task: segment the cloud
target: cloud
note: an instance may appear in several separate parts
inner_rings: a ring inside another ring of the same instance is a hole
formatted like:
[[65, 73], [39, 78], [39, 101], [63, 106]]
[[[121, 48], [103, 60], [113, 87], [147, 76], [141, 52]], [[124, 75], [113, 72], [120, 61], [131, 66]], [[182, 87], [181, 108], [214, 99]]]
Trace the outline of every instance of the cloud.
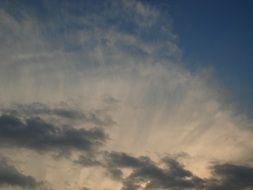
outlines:
[[[161, 10], [144, 1], [126, 0], [114, 1], [110, 0], [100, 1], [62, 1], [20, 2], [14, 1], [0, 1], [0, 53], [1, 57], [0, 70], [0, 113], [0, 146], [4, 149], [3, 153], [20, 160], [26, 173], [36, 174], [39, 178], [49, 180], [56, 189], [64, 189], [67, 183], [70, 190], [88, 186], [91, 190], [109, 189], [118, 190], [124, 185], [125, 189], [148, 188], [154, 189], [165, 188], [222, 188], [230, 179], [227, 174], [221, 174], [214, 168], [208, 168], [209, 162], [215, 160], [231, 163], [235, 162], [243, 165], [251, 159], [253, 149], [251, 120], [247, 120], [242, 113], [238, 113], [227, 100], [227, 94], [214, 82], [215, 78], [206, 69], [193, 71], [185, 66], [181, 59], [181, 51], [177, 43], [178, 37], [173, 31], [170, 18]], [[73, 153], [74, 165], [71, 159], [60, 159], [56, 161], [46, 154], [51, 152], [64, 153]], [[162, 160], [158, 158], [168, 155], [178, 155], [177, 159], [170, 157]], [[71, 106], [59, 105], [59, 102], [70, 102]], [[111, 176], [113, 180], [108, 179], [105, 175], [104, 170]], [[179, 156], [180, 152], [185, 152], [187, 156]], [[107, 152], [104, 156], [99, 150]], [[74, 154], [81, 151], [81, 156]]]
[[97, 158], [92, 155], [85, 155], [87, 156], [82, 155], [80, 156], [79, 156], [78, 160], [75, 161], [76, 164], [79, 164], [83, 166], [84, 167], [88, 167], [101, 166], [102, 164], [101, 162], [96, 159]]
[[21, 119], [13, 115], [0, 115], [0, 139], [2, 147], [21, 148], [26, 148], [34, 150], [39, 152], [54, 151], [64, 153], [70, 153], [73, 151], [85, 151], [90, 152], [95, 150], [99, 147], [103, 145], [107, 139], [107, 136], [102, 129], [98, 128], [84, 129], [76, 129], [72, 127], [68, 126], [57, 126], [53, 124], [47, 122], [39, 118], [32, 118]]
[[107, 112], [107, 110], [105, 109], [101, 109], [85, 111], [85, 112], [80, 110], [76, 107], [72, 108], [68, 106], [55, 106], [55, 107], [40, 103], [36, 102], [38, 103], [24, 104], [16, 104], [0, 110], [3, 114], [10, 115], [14, 115], [22, 117], [39, 117], [47, 120], [58, 119], [53, 121], [54, 122], [60, 122], [60, 120], [65, 120], [65, 123], [69, 120], [75, 123], [76, 122], [81, 122], [87, 124], [92, 124], [95, 126], [112, 126], [116, 123]]
[[114, 167], [131, 168], [141, 167], [143, 164], [143, 162], [149, 162], [149, 158], [147, 157], [136, 158], [129, 155], [125, 153], [121, 152], [109, 152], [111, 153], [106, 153], [106, 154], [105, 158], [107, 159], [107, 163], [108, 163], [110, 167]]
[[253, 187], [252, 176], [253, 178], [253, 167], [242, 165], [236, 165], [228, 163], [221, 164], [217, 163], [212, 163], [211, 170], [212, 172], [210, 178], [202, 178], [195, 175], [176, 159], [168, 156], [163, 158], [158, 162], [154, 162], [149, 156], [144, 156], [136, 157], [126, 153], [113, 151], [111, 152], [104, 152], [103, 158], [98, 161], [94, 157], [89, 159], [82, 156], [83, 162], [75, 162], [85, 167], [100, 167], [105, 168], [107, 176], [116, 181], [120, 182], [122, 185], [122, 190], [138, 190], [167, 189], [208, 190], [246, 190]]
[[51, 108], [44, 104], [40, 103], [33, 103], [28, 105], [22, 104], [18, 104], [8, 108], [2, 109], [2, 112], [6, 114], [14, 115], [27, 116], [40, 116], [40, 117], [44, 115], [49, 116], [54, 116], [59, 117], [62, 119], [66, 118], [68, 119], [77, 120], [81, 120], [84, 118], [84, 114], [81, 111], [68, 109], [63, 107], [55, 108]]
[[91, 189], [87, 187], [84, 187], [80, 188], [80, 190], [91, 190]]
[[122, 190], [134, 190], [141, 189], [145, 190], [152, 189], [204, 189], [206, 183], [205, 179], [202, 179], [196, 176], [190, 171], [185, 169], [183, 165], [176, 160], [168, 157], [162, 158], [163, 167], [161, 164], [154, 162], [150, 157], [146, 156], [135, 157], [126, 153], [112, 151], [114, 152], [105, 152], [102, 160], [98, 161], [92, 160], [87, 160], [86, 158], [84, 163], [80, 162], [77, 163], [85, 167], [90, 166], [102, 167], [105, 168], [106, 172], [112, 179], [117, 181], [122, 184]]
[[134, 17], [134, 19], [139, 26], [145, 27], [149, 27], [153, 24], [154, 24], [156, 20], [159, 15], [159, 13], [157, 10], [150, 6], [139, 1], [129, 0], [131, 1], [123, 0], [122, 3], [123, 4], [125, 9], [127, 9], [130, 17]]
[[33, 177], [25, 175], [17, 170], [14, 166], [10, 165], [3, 159], [1, 159], [0, 162], [0, 187], [14, 186], [18, 186], [24, 188], [30, 189], [34, 189], [37, 187], [42, 185], [44, 183], [36, 181]]
[[[129, 155], [125, 153], [113, 152], [107, 155], [107, 161], [109, 172], [112, 172], [112, 176], [115, 176], [115, 171], [118, 176], [122, 176], [120, 179], [123, 185], [122, 189], [126, 190], [145, 189], [190, 189], [197, 189], [202, 188], [205, 182], [200, 177], [194, 176], [191, 172], [187, 170], [180, 164], [175, 160], [167, 158], [164, 158], [163, 161], [166, 165], [166, 167], [161, 167], [156, 163], [146, 156], [137, 158]], [[123, 178], [123, 168], [131, 168], [130, 174]]]
[[244, 190], [251, 189], [253, 186], [253, 181], [252, 183], [253, 175], [253, 168], [249, 166], [240, 165], [236, 165], [227, 163], [223, 164], [219, 164], [212, 166], [213, 175], [213, 179], [209, 180], [208, 190], [236, 190], [240, 189]]

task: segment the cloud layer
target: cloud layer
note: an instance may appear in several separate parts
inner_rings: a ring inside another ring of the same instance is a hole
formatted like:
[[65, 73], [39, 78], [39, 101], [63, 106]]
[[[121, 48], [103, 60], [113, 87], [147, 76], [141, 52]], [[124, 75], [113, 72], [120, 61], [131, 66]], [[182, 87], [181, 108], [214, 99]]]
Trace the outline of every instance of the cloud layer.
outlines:
[[[26, 148], [34, 150], [39, 152], [50, 151], [54, 151], [62, 153], [70, 153], [74, 150], [85, 151], [89, 152], [92, 151], [105, 143], [107, 139], [107, 137], [102, 128], [81, 129], [77, 129], [72, 126], [57, 126], [57, 124], [53, 124], [46, 121], [38, 117], [20, 118], [14, 115], [0, 115], [0, 126], [1, 146], [5, 147], [6, 146], [12, 148]], [[68, 111], [63, 112], [63, 111], [56, 110], [54, 114], [64, 116], [68, 118], [73, 115]], [[51, 115], [51, 112], [47, 112], [47, 114]]]
[[1, 57], [0, 70], [0, 150], [7, 161], [0, 161], [0, 185], [5, 184], [9, 189], [22, 188], [39, 189], [37, 180], [49, 184], [52, 189], [77, 190], [75, 189], [110, 190], [192, 189], [211, 190], [247, 190], [252, 188], [252, 164], [253, 136], [251, 119], [236, 111], [231, 103], [226, 100], [228, 93], [214, 78], [209, 68], [204, 68], [194, 71], [186, 67], [187, 63], [182, 63], [181, 58], [182, 53], [178, 45], [178, 36], [174, 34], [171, 19], [161, 7], [135, 0], [127, 0], [114, 1], [110, 0], [96, 1], [44, 1], [36, 2], [0, 1], [0, 53]]
[[253, 183], [252, 182], [253, 168], [249, 166], [224, 163], [213, 163], [210, 167], [212, 174], [209, 178], [203, 178], [196, 176], [190, 171], [185, 168], [185, 166], [178, 162], [175, 158], [167, 157], [162, 158], [158, 163], [155, 162], [147, 156], [134, 157], [134, 156], [121, 152], [116, 152], [105, 152], [102, 160], [98, 161], [93, 160], [93, 162], [82, 159], [83, 160], [77, 163], [85, 167], [104, 167], [111, 178], [116, 181], [122, 183], [122, 190], [134, 190], [141, 189], [145, 190], [158, 189], [182, 189], [217, 190], [240, 189], [244, 190], [252, 188]]

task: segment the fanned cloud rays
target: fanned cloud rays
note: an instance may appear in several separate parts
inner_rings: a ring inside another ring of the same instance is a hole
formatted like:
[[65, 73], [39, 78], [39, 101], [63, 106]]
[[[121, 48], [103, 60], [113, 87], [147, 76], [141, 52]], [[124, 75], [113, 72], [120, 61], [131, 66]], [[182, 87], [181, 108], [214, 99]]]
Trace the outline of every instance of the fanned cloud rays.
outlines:
[[196, 190], [250, 190], [253, 186], [252, 140], [253, 134], [251, 119], [236, 111], [226, 99], [227, 93], [214, 79], [210, 70], [205, 68], [195, 71], [189, 70], [181, 60], [182, 53], [178, 45], [178, 36], [173, 33], [172, 21], [162, 7], [156, 6], [143, 1], [132, 0], [78, 1], [4, 1], [0, 1], [0, 54], [1, 58], [0, 67], [0, 189], [15, 190], [27, 189], [44, 190]]

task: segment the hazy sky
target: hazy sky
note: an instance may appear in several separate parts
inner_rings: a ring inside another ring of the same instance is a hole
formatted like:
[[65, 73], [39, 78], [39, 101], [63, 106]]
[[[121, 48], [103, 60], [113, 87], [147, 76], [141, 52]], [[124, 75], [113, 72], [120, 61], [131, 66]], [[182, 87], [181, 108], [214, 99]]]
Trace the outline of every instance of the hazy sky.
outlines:
[[185, 1], [95, 0], [72, 1], [50, 0], [39, 1], [35, 0], [12, 1], [2, 0], [0, 6], [0, 188], [4, 190], [183, 190], [251, 190], [253, 186], [253, 135], [251, 98], [253, 94], [251, 85], [252, 37], [253, 28], [250, 23], [253, 15], [251, 11], [252, 4], [248, 1]]

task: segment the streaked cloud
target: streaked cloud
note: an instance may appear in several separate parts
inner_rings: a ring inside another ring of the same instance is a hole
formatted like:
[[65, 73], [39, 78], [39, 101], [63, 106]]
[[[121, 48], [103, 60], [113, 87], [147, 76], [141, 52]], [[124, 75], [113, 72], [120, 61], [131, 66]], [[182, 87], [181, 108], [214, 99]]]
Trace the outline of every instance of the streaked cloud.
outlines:
[[16, 184], [22, 188], [36, 188], [37, 178], [48, 183], [54, 190], [63, 189], [69, 190], [84, 189], [100, 190], [171, 189], [196, 189], [207, 190], [246, 189], [251, 187], [252, 163], [253, 137], [251, 119], [240, 113], [226, 99], [227, 94], [215, 79], [208, 67], [194, 72], [186, 67], [187, 63], [182, 63], [181, 57], [182, 53], [178, 45], [178, 37], [173, 31], [171, 21], [162, 10], [147, 3], [133, 0], [127, 1], [123, 0], [117, 1], [106, 0], [104, 1], [44, 1], [27, 4], [23, 2], [1, 2], [0, 15], [0, 53], [1, 57], [0, 70], [0, 151], [8, 158], [12, 158], [14, 165], [18, 165], [26, 175], [4, 162], [0, 172], [9, 170], [18, 177]]
[[[49, 106], [45, 104], [39, 103], [32, 103], [27, 105], [21, 104], [14, 104], [7, 108], [3, 108], [0, 112], [4, 115], [14, 115], [18, 117], [28, 118], [31, 117], [39, 117], [52, 122], [52, 121], [60, 123], [61, 121], [59, 120], [64, 120], [65, 124], [69, 120], [70, 124], [72, 124], [78, 121], [84, 123], [88, 124], [92, 124], [95, 126], [113, 126], [116, 122], [112, 120], [111, 116], [107, 114], [107, 110], [105, 108], [101, 109], [84, 111], [65, 105], [56, 105], [55, 107]], [[115, 100], [109, 97], [108, 97], [104, 100], [109, 102], [109, 104], [114, 103]]]

